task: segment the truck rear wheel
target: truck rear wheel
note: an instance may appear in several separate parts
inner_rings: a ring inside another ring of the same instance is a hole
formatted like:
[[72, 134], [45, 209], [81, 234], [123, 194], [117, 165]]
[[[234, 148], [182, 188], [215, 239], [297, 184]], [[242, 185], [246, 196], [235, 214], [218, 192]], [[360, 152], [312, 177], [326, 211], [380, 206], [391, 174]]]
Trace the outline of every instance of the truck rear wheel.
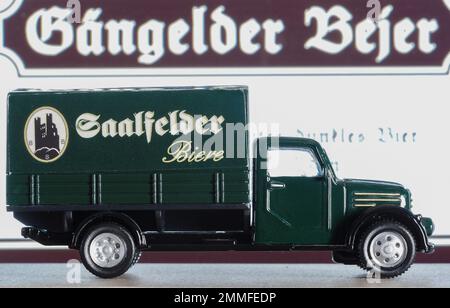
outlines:
[[396, 222], [383, 220], [374, 224], [364, 233], [359, 242], [358, 249], [358, 254], [361, 267], [366, 270], [375, 272], [379, 274], [381, 278], [393, 278], [402, 275], [410, 268], [414, 261], [416, 253], [416, 246], [414, 238], [410, 231], [406, 227], [401, 224]]
[[132, 236], [126, 229], [119, 225], [114, 223], [105, 223], [95, 226], [88, 230], [81, 244], [80, 253], [82, 261], [87, 270], [98, 277], [108, 279], [120, 276], [127, 272], [136, 260], [136, 256], [138, 252]]

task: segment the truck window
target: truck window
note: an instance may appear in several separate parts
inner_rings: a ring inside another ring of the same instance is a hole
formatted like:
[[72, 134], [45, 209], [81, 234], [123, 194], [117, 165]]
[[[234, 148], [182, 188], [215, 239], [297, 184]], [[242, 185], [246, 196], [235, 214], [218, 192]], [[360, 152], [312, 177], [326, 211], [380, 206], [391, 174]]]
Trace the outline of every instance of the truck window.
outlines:
[[270, 177], [320, 177], [323, 173], [322, 168], [313, 152], [309, 149], [303, 148], [305, 149], [284, 149], [268, 150], [268, 172]]

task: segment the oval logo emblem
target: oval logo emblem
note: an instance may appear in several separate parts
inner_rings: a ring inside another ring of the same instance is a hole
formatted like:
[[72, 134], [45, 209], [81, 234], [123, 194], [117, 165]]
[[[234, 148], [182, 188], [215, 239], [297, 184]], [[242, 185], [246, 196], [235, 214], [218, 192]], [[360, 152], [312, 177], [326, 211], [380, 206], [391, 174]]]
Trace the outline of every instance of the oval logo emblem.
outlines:
[[53, 107], [41, 107], [33, 112], [29, 117], [26, 123], [24, 132], [25, 144], [28, 151], [36, 160], [46, 163], [54, 162], [62, 156], [67, 147], [69, 136], [67, 122], [61, 113]]

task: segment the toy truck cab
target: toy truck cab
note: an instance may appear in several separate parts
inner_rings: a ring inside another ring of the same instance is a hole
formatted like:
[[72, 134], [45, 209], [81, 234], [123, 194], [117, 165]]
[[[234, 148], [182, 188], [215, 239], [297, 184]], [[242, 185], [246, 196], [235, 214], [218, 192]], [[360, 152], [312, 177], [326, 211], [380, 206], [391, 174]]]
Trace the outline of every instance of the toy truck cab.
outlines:
[[308, 139], [279, 137], [281, 138], [263, 138], [258, 141], [257, 177], [256, 243], [269, 243], [273, 245], [290, 244], [294, 247], [332, 247], [334, 251], [334, 260], [339, 263], [356, 264], [366, 269], [379, 269], [383, 277], [394, 277], [406, 271], [413, 262], [416, 251], [428, 253], [433, 252], [434, 248], [427, 238], [433, 234], [434, 226], [431, 219], [412, 214], [411, 192], [398, 183], [350, 179], [342, 180], [337, 177], [325, 152], [318, 142]]
[[[250, 157], [250, 140], [248, 130], [238, 134], [242, 155], [227, 155], [236, 148], [235, 131], [228, 131], [228, 126], [248, 127], [248, 89], [244, 87], [206, 87], [200, 88], [122, 89], [55, 91], [23, 90], [10, 93], [8, 100], [7, 193], [7, 208], [24, 226], [22, 236], [50, 246], [62, 245], [80, 251], [81, 259], [88, 270], [99, 277], [108, 278], [120, 276], [138, 261], [142, 250], [255, 250], [259, 251], [309, 249], [332, 250], [335, 262], [355, 265], [378, 271], [382, 277], [395, 277], [405, 272], [413, 262], [416, 252], [433, 252], [433, 246], [428, 241], [434, 230], [432, 220], [411, 213], [411, 192], [397, 183], [356, 180], [342, 180], [337, 177], [325, 152], [317, 141], [299, 138], [273, 137], [258, 139], [255, 144], [256, 157]], [[192, 135], [225, 141], [210, 147], [199, 147], [188, 137]]]

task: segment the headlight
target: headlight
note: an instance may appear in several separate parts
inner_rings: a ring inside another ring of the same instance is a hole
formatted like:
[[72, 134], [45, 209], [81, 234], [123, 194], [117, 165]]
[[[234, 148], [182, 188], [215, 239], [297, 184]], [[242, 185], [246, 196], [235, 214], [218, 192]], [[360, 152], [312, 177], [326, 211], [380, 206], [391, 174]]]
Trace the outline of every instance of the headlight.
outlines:
[[409, 201], [409, 207], [412, 208], [413, 208], [413, 203], [412, 194], [410, 190], [408, 188], [407, 190]]
[[407, 196], [402, 195], [400, 198], [401, 200], [400, 206], [404, 208], [408, 207], [407, 206]]

